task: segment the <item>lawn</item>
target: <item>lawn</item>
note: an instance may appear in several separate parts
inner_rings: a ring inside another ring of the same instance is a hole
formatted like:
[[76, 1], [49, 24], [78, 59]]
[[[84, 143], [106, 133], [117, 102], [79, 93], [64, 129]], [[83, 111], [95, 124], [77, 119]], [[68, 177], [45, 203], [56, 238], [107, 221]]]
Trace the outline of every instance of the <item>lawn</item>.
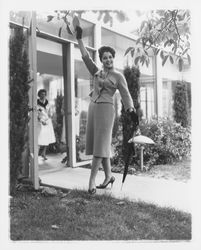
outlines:
[[186, 182], [191, 179], [191, 159], [186, 159], [184, 160], [173, 164], [157, 165], [154, 166], [148, 171], [143, 172], [137, 171], [134, 173], [135, 175], [146, 176], [157, 178], [161, 178]]
[[119, 200], [107, 195], [97, 195], [91, 196], [86, 191], [74, 190], [63, 192], [59, 189], [56, 196], [46, 196], [40, 192], [23, 191], [18, 191], [16, 196], [12, 197], [10, 203], [10, 236], [11, 240], [64, 240], [68, 241], [79, 240], [191, 240], [191, 214], [181, 212], [173, 209], [158, 207], [154, 205], [141, 202], [131, 202], [127, 200]]

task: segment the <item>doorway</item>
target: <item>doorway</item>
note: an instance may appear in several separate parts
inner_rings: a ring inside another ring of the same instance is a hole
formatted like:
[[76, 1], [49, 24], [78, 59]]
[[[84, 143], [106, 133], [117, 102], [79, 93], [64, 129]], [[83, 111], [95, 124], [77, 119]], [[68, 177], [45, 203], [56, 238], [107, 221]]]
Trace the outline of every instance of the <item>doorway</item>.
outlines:
[[[57, 171], [63, 168], [67, 164], [66, 158], [67, 154], [66, 139], [67, 136], [66, 131], [65, 121], [64, 102], [64, 95], [66, 99], [67, 98], [64, 94], [64, 88], [63, 65], [63, 52], [61, 43], [51, 41], [44, 38], [37, 37], [36, 43], [37, 57], [37, 94], [40, 89], [45, 89], [46, 93], [47, 93], [46, 97], [48, 101], [48, 110], [47, 110], [50, 122], [52, 124], [55, 142], [49, 144], [46, 148], [46, 159], [41, 155], [45, 146], [38, 146], [39, 151], [38, 156], [38, 162], [39, 176], [49, 172]], [[39, 125], [38, 132], [39, 132], [40, 127]]]

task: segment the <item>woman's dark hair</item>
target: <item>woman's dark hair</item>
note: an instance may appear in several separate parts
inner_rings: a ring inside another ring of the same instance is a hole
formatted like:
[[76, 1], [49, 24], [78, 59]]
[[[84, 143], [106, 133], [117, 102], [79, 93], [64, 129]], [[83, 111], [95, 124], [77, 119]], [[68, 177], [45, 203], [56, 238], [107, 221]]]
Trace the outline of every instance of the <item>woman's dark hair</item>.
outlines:
[[100, 60], [102, 63], [102, 57], [105, 51], [106, 52], [110, 52], [112, 55], [114, 59], [115, 55], [115, 51], [112, 47], [108, 46], [102, 46], [101, 49], [100, 47], [98, 51]]
[[40, 89], [38, 92], [38, 97], [40, 97], [41, 93], [45, 93], [45, 95], [47, 95], [47, 91], [44, 89]]

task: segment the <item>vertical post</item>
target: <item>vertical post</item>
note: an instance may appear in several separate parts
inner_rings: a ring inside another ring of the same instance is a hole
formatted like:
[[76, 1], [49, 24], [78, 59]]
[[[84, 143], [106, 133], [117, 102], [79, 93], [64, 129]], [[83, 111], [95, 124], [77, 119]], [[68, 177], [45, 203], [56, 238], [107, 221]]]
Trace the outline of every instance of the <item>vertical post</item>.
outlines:
[[143, 163], [143, 152], [144, 148], [145, 147], [141, 146], [140, 151], [140, 164], [141, 170], [142, 172], [144, 168]]
[[38, 190], [39, 186], [38, 165], [38, 148], [37, 127], [37, 76], [37, 68], [36, 47], [36, 12], [33, 11], [31, 15], [31, 25], [30, 29], [29, 46], [30, 70], [31, 68], [31, 77], [33, 80], [31, 87], [30, 94], [30, 103], [33, 110], [31, 114], [30, 125], [30, 159], [30, 177], [33, 183], [34, 189]]
[[64, 82], [64, 86], [65, 104], [64, 102], [65, 108], [64, 106], [65, 112], [66, 134], [67, 151], [69, 160], [68, 162], [69, 166], [74, 167], [76, 164], [76, 150], [75, 129], [75, 98], [74, 77], [74, 44], [70, 43], [66, 45], [63, 45], [63, 62]]
[[162, 65], [159, 57], [157, 56], [155, 56], [154, 59], [154, 64], [153, 62], [154, 68], [154, 74], [156, 78], [155, 85], [155, 97], [156, 103], [156, 114], [158, 117], [162, 117], [163, 113], [163, 103], [162, 86], [163, 82], [162, 81], [162, 73], [161, 75], [162, 68], [161, 70]]
[[98, 52], [97, 52], [98, 50], [101, 46], [101, 28], [100, 24], [95, 24], [94, 29], [94, 47], [96, 50], [95, 57], [95, 61], [97, 65], [97, 66], [101, 66], [101, 63], [98, 57]]

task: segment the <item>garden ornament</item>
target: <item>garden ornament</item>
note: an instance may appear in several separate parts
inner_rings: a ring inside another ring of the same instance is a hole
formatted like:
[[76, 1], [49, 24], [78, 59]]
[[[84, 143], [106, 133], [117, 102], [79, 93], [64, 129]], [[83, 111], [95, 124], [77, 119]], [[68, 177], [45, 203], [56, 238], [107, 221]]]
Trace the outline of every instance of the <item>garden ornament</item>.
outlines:
[[122, 183], [122, 187], [125, 180], [128, 170], [129, 162], [132, 154], [135, 152], [134, 148], [134, 144], [140, 144], [141, 148], [140, 161], [141, 170], [143, 170], [143, 156], [144, 144], [154, 144], [154, 141], [148, 137], [146, 136], [141, 135], [135, 136], [135, 132], [134, 130], [133, 137], [127, 142], [129, 143], [128, 150], [128, 154], [125, 163], [125, 167], [123, 175]]
[[150, 138], [146, 136], [141, 135], [137, 135], [139, 136], [136, 136], [132, 138], [128, 141], [128, 143], [132, 143], [139, 144], [140, 146], [141, 151], [140, 156], [140, 163], [141, 169], [142, 171], [144, 167], [143, 164], [143, 156], [144, 144], [154, 144], [154, 141]]

